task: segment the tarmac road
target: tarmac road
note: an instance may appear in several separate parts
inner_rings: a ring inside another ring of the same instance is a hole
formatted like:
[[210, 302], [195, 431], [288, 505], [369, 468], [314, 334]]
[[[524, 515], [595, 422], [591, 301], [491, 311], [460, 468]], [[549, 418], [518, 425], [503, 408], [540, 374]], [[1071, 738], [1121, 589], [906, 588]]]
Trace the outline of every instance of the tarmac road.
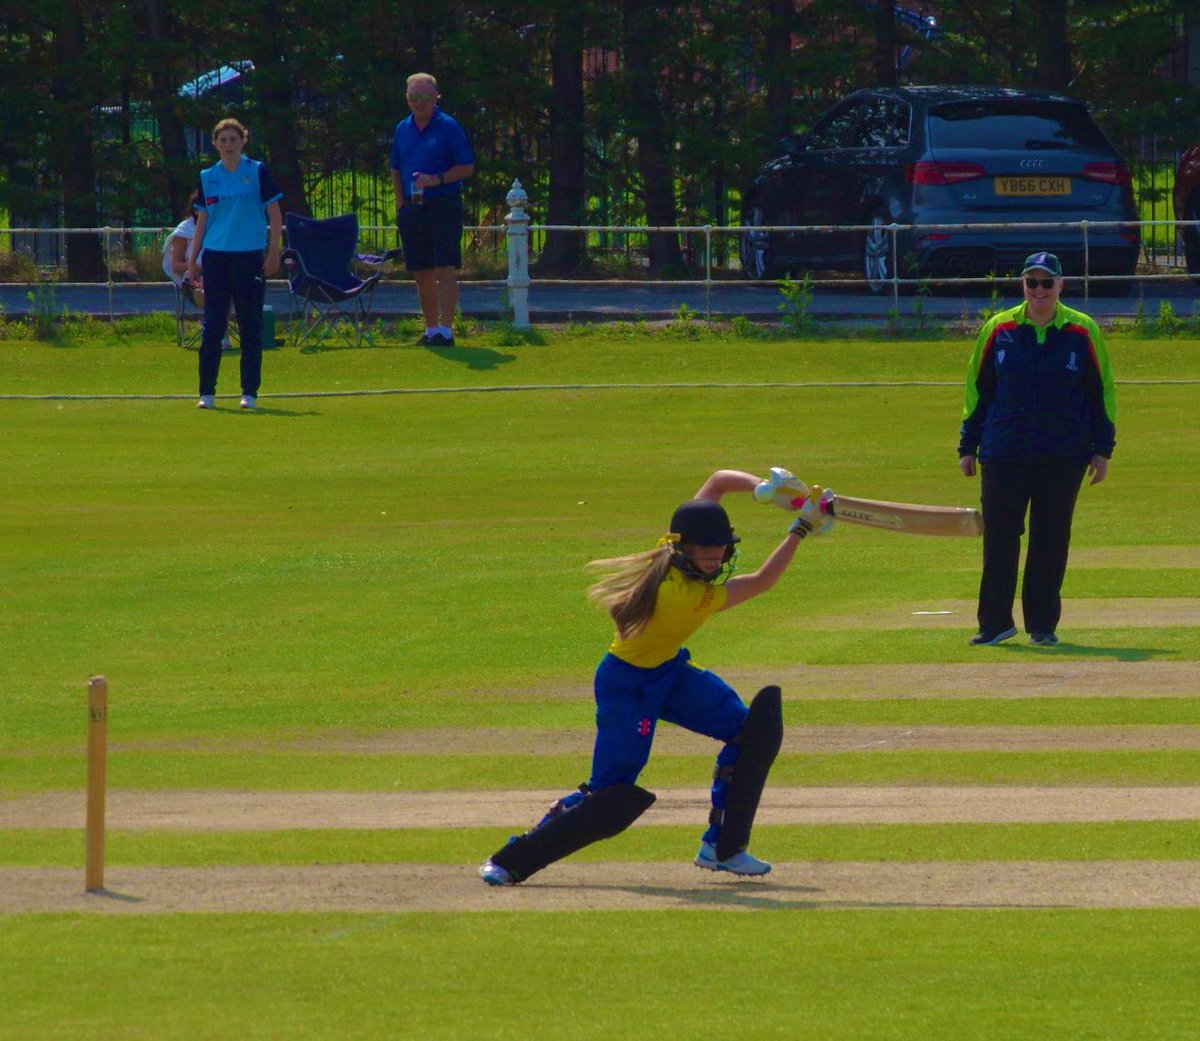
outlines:
[[[683, 304], [698, 317], [743, 317], [759, 321], [780, 320], [782, 297], [777, 287], [723, 281], [714, 284], [708, 293], [698, 284], [644, 285], [638, 283], [600, 284], [581, 282], [569, 284], [533, 284], [529, 292], [532, 322], [664, 320], [677, 317]], [[66, 312], [118, 317], [159, 312], [174, 313], [174, 290], [166, 283], [113, 285], [111, 292], [106, 284], [56, 284], [53, 305]], [[1140, 306], [1148, 318], [1156, 317], [1163, 302], [1169, 302], [1177, 317], [1192, 317], [1200, 303], [1200, 291], [1189, 279], [1166, 281], [1138, 281], [1127, 297], [1090, 297], [1085, 303], [1081, 290], [1069, 284], [1063, 300], [1099, 319], [1134, 318]], [[851, 287], [817, 287], [807, 310], [816, 319], [832, 321], [882, 322], [893, 316], [894, 300], [889, 293], [877, 297]], [[943, 321], [975, 316], [992, 305], [989, 294], [944, 291], [935, 295], [899, 297], [897, 315], [913, 318], [920, 314]], [[467, 283], [461, 289], [461, 308], [466, 315], [482, 319], [497, 319], [506, 313], [503, 282]], [[380, 284], [375, 294], [373, 313], [383, 317], [416, 317], [418, 312], [414, 285], [406, 281]], [[12, 318], [23, 317], [31, 311], [30, 285], [0, 284], [0, 314]], [[281, 319], [291, 314], [291, 305], [285, 282], [271, 282], [266, 299]], [[1000, 303], [1008, 307], [1020, 300], [1014, 283]]]

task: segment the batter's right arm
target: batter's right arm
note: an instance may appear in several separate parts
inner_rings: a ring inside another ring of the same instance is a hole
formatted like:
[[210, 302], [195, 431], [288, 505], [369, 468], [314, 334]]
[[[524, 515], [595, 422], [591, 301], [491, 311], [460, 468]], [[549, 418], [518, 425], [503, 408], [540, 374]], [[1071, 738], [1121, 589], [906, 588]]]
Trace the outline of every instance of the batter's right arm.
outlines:
[[694, 498], [719, 502], [724, 494], [732, 492], [744, 492], [753, 493], [754, 489], [762, 482], [762, 478], [748, 472], [733, 470], [717, 470], [701, 486]]

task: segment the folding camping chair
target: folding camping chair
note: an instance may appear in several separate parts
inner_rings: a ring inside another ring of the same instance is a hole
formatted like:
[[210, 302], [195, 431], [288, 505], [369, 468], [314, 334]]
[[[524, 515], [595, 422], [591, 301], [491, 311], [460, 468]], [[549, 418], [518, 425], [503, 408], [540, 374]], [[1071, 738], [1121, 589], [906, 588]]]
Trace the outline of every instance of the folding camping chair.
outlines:
[[[335, 334], [348, 346], [375, 345], [368, 325], [374, 290], [381, 276], [381, 264], [402, 254], [399, 249], [389, 250], [381, 256], [357, 253], [358, 221], [354, 213], [320, 220], [290, 213], [286, 217], [287, 247], [282, 254], [291, 296], [297, 347], [309, 344], [316, 346]], [[374, 272], [364, 279], [356, 274], [352, 266], [355, 262], [374, 268]]]
[[[177, 346], [187, 349], [198, 349], [203, 330], [203, 308], [197, 303], [190, 282], [186, 280], [175, 284], [176, 319], [177, 329]], [[200, 318], [189, 329], [189, 318], [198, 310]]]
[[[198, 349], [203, 335], [203, 305], [196, 297], [195, 290], [186, 278], [181, 283], [175, 285], [176, 318], [177, 330], [177, 345], [185, 349]], [[231, 313], [222, 349], [234, 349], [238, 344], [238, 330], [236, 321]]]

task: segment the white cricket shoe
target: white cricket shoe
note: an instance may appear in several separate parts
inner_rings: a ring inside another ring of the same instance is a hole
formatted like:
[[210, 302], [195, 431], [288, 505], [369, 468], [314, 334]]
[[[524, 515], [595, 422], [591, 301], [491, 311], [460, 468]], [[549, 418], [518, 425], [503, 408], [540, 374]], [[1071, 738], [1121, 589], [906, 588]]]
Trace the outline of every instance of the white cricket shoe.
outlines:
[[215, 408], [215, 395], [201, 395], [198, 400], [196, 406], [197, 409], [208, 410]]
[[479, 868], [479, 875], [485, 883], [494, 886], [516, 885], [511, 873], [499, 865], [494, 864], [490, 858]]
[[254, 409], [256, 406], [256, 397], [249, 395], [243, 395], [240, 401], [239, 407], [243, 409]]
[[708, 870], [731, 873], [741, 876], [762, 876], [770, 873], [772, 867], [769, 863], [755, 857], [743, 849], [722, 861], [717, 859], [715, 844], [703, 841], [695, 860], [696, 866]]

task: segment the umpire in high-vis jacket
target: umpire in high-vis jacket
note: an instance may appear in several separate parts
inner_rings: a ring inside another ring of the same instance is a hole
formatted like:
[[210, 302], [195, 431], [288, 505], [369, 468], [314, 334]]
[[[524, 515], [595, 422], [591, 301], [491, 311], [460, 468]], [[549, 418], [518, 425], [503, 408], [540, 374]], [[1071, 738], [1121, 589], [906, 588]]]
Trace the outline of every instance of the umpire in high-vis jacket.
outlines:
[[1029, 515], [1029, 537], [1022, 589], [1023, 623], [1034, 645], [1054, 646], [1061, 612], [1060, 590], [1066, 569], [1075, 502], [1086, 473], [1094, 485], [1105, 479], [1115, 443], [1115, 388], [1104, 338], [1092, 318], [1061, 303], [1062, 267], [1054, 253], [1040, 252], [1027, 257], [1022, 274], [1025, 303], [992, 316], [980, 331], [969, 363], [958, 453], [961, 473], [972, 478], [980, 464], [983, 521], [983, 566], [978, 605], [978, 630], [971, 644], [995, 645], [1016, 635], [1013, 606], [1026, 511]]

